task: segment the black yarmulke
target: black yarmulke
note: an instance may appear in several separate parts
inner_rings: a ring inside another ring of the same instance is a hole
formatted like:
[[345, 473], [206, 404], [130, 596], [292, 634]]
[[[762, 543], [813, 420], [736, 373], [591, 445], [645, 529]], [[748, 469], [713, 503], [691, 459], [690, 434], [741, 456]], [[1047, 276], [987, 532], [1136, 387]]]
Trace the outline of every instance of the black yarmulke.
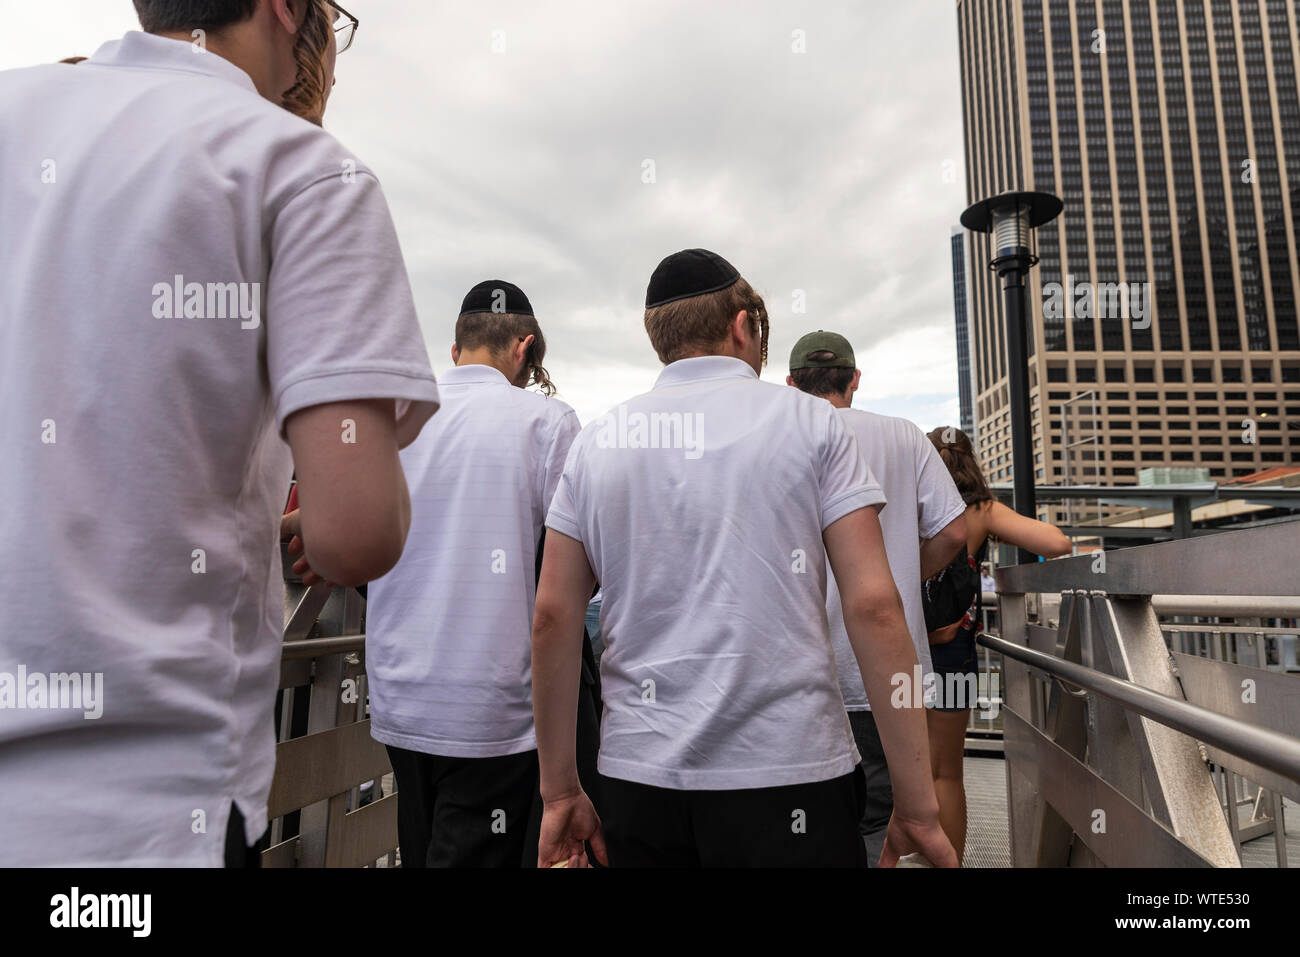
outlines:
[[687, 249], [668, 256], [654, 270], [647, 289], [646, 309], [678, 300], [721, 290], [731, 286], [740, 279], [740, 273], [726, 260], [717, 254], [704, 249]]
[[482, 313], [505, 314], [505, 313], [534, 316], [533, 310], [527, 297], [520, 288], [511, 283], [500, 280], [488, 280], [479, 283], [472, 288], [463, 300], [460, 315]]

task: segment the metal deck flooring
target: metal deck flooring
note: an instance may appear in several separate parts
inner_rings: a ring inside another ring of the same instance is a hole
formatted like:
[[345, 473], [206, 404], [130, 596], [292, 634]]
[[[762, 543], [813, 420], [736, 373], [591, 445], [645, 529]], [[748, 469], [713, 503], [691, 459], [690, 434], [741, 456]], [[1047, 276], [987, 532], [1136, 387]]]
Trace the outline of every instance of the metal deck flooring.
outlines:
[[[999, 758], [967, 756], [964, 761], [968, 824], [963, 866], [973, 868], [1010, 867], [1005, 761]], [[1248, 868], [1273, 868], [1277, 867], [1274, 838], [1270, 833], [1242, 844], [1242, 866]], [[1288, 865], [1300, 868], [1300, 806], [1284, 799], [1284, 812]]]

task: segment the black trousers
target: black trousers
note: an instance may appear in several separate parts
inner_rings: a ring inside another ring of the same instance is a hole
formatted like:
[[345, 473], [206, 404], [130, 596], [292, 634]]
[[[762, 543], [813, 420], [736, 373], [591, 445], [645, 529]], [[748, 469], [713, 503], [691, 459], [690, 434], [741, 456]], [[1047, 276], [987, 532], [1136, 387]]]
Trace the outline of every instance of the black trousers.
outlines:
[[245, 821], [237, 806], [233, 802], [225, 838], [225, 868], [256, 869], [261, 867], [261, 854], [269, 845], [269, 827], [254, 845], [247, 845], [244, 830]]
[[612, 867], [867, 867], [866, 852], [859, 831], [865, 796], [863, 780], [857, 770], [831, 780], [780, 787], [715, 791], [666, 789], [605, 777], [604, 782], [604, 834]]
[[[398, 789], [399, 842], [403, 867], [456, 866], [536, 867], [543, 804], [540, 795], [536, 750], [527, 753], [532, 762], [527, 769], [511, 763], [509, 758], [473, 759], [442, 758], [390, 746], [388, 750]], [[602, 777], [596, 772], [601, 704], [599, 677], [590, 643], [584, 633], [577, 713], [576, 753], [580, 782], [600, 815], [602, 806]], [[451, 789], [457, 804], [477, 808], [466, 822], [458, 811], [441, 820], [446, 833], [440, 846], [452, 845], [451, 853], [435, 849], [438, 789]], [[476, 821], [481, 818], [486, 801], [493, 811], [506, 810], [504, 825], [512, 840], [480, 844]], [[499, 798], [475, 797], [480, 788], [490, 791], [500, 785]], [[428, 761], [459, 762], [459, 766], [450, 768], [433, 767]], [[517, 810], [524, 805], [524, 828], [515, 827]], [[473, 766], [471, 762], [502, 761], [498, 766]], [[468, 826], [472, 832], [453, 834], [449, 831]], [[438, 774], [442, 775], [438, 786], [428, 783]], [[495, 773], [503, 776], [502, 781], [490, 778]], [[529, 788], [525, 806], [523, 790]]]
[[893, 808], [892, 784], [883, 746], [875, 720], [870, 710], [848, 712], [851, 727], [861, 758], [859, 769], [863, 776], [866, 796], [860, 828], [866, 847], [870, 866], [875, 867], [883, 849]]
[[398, 797], [398, 836], [403, 868], [440, 867], [520, 867], [534, 796], [538, 786], [537, 751], [489, 758], [462, 758], [432, 755], [388, 745], [387, 749], [396, 780]]

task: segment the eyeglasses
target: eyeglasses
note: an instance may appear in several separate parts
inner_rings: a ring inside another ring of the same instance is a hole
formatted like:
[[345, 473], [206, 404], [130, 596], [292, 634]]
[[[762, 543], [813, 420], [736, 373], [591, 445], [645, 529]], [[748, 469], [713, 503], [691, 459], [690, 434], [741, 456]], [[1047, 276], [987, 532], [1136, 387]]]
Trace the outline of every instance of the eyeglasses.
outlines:
[[337, 38], [337, 53], [341, 54], [351, 47], [359, 25], [359, 20], [335, 3], [328, 4], [335, 13], [332, 28]]

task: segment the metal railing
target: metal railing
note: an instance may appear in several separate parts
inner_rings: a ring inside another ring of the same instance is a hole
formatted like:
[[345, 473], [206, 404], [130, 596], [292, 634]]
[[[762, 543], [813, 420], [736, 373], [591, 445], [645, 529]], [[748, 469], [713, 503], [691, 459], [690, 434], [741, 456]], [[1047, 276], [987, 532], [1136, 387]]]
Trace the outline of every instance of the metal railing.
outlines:
[[[1002, 753], [1002, 730], [1001, 713], [1003, 689], [1001, 655], [987, 646], [977, 646], [977, 701], [970, 711], [966, 734], [965, 751]], [[997, 634], [999, 630], [998, 617], [998, 600], [995, 591], [981, 593], [976, 613], [979, 632]]]
[[277, 705], [277, 762], [268, 803], [272, 844], [261, 856], [266, 867], [346, 867], [395, 865], [397, 841], [397, 794], [381, 795], [381, 782], [391, 771], [385, 748], [370, 737], [365, 670], [364, 598], [353, 588], [305, 587], [290, 571], [291, 562], [283, 555], [285, 574], [284, 642], [281, 658], [280, 696]]
[[[998, 570], [1002, 637], [981, 636], [980, 645], [1002, 653], [1003, 721], [1012, 863], [1016, 866], [1241, 866], [1236, 775], [1257, 783], [1268, 794], [1278, 863], [1287, 865], [1281, 795], [1300, 802], [1300, 678], [1285, 671], [1169, 650], [1157, 613], [1209, 616], [1300, 617], [1300, 522], [1107, 552], [1103, 562], [1090, 555]], [[1056, 627], [1049, 627], [1049, 597], [1061, 596]], [[1225, 782], [1222, 802], [1215, 786], [1215, 773]]]

